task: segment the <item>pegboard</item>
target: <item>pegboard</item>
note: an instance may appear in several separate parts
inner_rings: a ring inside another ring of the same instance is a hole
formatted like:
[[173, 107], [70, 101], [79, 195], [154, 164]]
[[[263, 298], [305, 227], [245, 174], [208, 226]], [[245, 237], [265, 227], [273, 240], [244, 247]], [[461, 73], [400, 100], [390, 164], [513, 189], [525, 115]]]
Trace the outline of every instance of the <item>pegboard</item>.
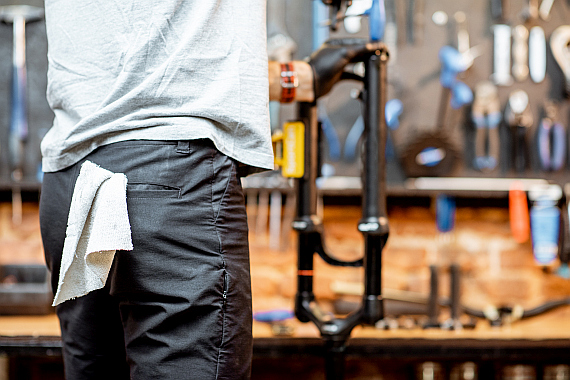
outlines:
[[[388, 99], [398, 98], [403, 102], [404, 108], [399, 128], [389, 133], [388, 161], [387, 176], [389, 190], [402, 193], [402, 185], [407, 178], [402, 166], [402, 156], [415, 137], [423, 132], [436, 130], [442, 87], [439, 82], [440, 66], [438, 55], [440, 48], [446, 45], [456, 47], [457, 37], [455, 30], [454, 15], [458, 12], [464, 12], [471, 45], [479, 50], [480, 55], [476, 57], [472, 66], [464, 73], [460, 74], [459, 79], [473, 89], [479, 82], [490, 79], [493, 69], [493, 25], [505, 23], [513, 27], [522, 23], [528, 28], [537, 25], [543, 28], [546, 36], [546, 78], [540, 83], [533, 82], [530, 77], [521, 82], [514, 81], [511, 85], [497, 87], [503, 116], [510, 92], [520, 89], [528, 93], [534, 121], [532, 128], [528, 132], [529, 140], [530, 164], [526, 171], [517, 173], [514, 169], [511, 158], [512, 147], [509, 127], [503, 122], [499, 127], [501, 144], [500, 163], [494, 171], [482, 172], [474, 167], [475, 149], [475, 128], [471, 120], [471, 107], [467, 105], [457, 110], [449, 109], [446, 121], [447, 135], [459, 151], [458, 163], [449, 177], [544, 178], [560, 184], [566, 183], [570, 169], [570, 161], [567, 148], [564, 168], [558, 172], [544, 171], [540, 168], [536, 139], [537, 126], [544, 114], [544, 100], [549, 99], [558, 102], [560, 120], [567, 130], [570, 123], [570, 100], [564, 97], [564, 76], [550, 49], [550, 35], [558, 26], [570, 24], [570, 2], [566, 0], [554, 0], [548, 21], [540, 19], [525, 22], [524, 13], [528, 6], [528, 0], [510, 0], [506, 20], [494, 19], [491, 10], [491, 1], [445, 0], [423, 2], [423, 11], [419, 13], [420, 22], [416, 22], [415, 37], [411, 39], [409, 17], [410, 7], [421, 0], [386, 0], [388, 20], [404, 20], [405, 25], [397, 24], [390, 48], [391, 56], [388, 70], [389, 82]], [[334, 126], [342, 146], [360, 111], [359, 102], [352, 96], [360, 87], [355, 83], [339, 83], [321, 102]], [[343, 159], [334, 162], [326, 155], [325, 160], [335, 168], [335, 176], [357, 176], [359, 171], [358, 162]], [[439, 11], [445, 12], [449, 20], [446, 25], [439, 25], [432, 21], [432, 15]], [[350, 36], [340, 25], [339, 31], [330, 35], [334, 38]], [[366, 38], [366, 34], [360, 33], [355, 35]], [[363, 30], [367, 29], [363, 20]]]
[[[457, 44], [452, 21], [445, 26], [435, 25], [431, 16], [437, 11], [445, 11], [451, 21], [456, 11], [466, 13], [471, 46], [477, 46], [481, 52], [472, 67], [459, 78], [472, 88], [479, 82], [490, 78], [493, 70], [493, 42], [492, 25], [500, 22], [491, 16], [491, 1], [447, 0], [430, 1], [422, 0], [386, 0], [389, 19], [398, 20], [404, 15], [406, 25], [397, 25], [396, 43], [391, 48], [391, 58], [389, 66], [389, 97], [402, 100], [404, 108], [399, 129], [389, 133], [388, 166], [388, 187], [399, 188], [406, 179], [399, 160], [410, 140], [420, 132], [435, 129], [440, 98], [442, 89], [438, 79], [440, 68], [437, 51], [443, 46]], [[26, 159], [24, 169], [24, 187], [39, 188], [38, 170], [41, 160], [39, 146], [42, 137], [52, 125], [53, 115], [45, 98], [47, 74], [47, 46], [44, 21], [27, 24], [27, 52], [29, 136], [26, 145]], [[499, 169], [489, 173], [483, 173], [473, 168], [474, 148], [474, 127], [470, 119], [470, 106], [449, 112], [447, 124], [450, 130], [450, 137], [459, 148], [461, 155], [453, 176], [484, 177], [514, 177], [545, 178], [563, 185], [570, 172], [570, 157], [566, 155], [565, 168], [559, 172], [544, 172], [540, 169], [535, 140], [531, 139], [531, 166], [526, 173], [513, 173], [509, 160], [509, 131], [505, 125], [501, 126], [501, 156]], [[547, 42], [547, 77], [542, 83], [534, 83], [531, 79], [498, 88], [503, 112], [510, 92], [520, 88], [528, 93], [534, 118], [534, 125], [530, 135], [534, 137], [541, 116], [544, 98], [559, 101], [561, 121], [566, 128], [570, 125], [570, 101], [563, 96], [564, 79], [561, 70], [554, 59]], [[5, 190], [11, 187], [7, 145], [10, 115], [11, 62], [12, 50], [12, 26], [0, 22], [0, 188]], [[361, 86], [354, 82], [344, 82], [337, 85], [332, 92], [320, 101], [320, 105], [332, 122], [342, 149], [349, 131], [360, 114], [361, 106], [354, 96]], [[312, 0], [268, 0], [269, 5], [283, 3], [283, 20], [277, 24], [284, 27], [297, 44], [293, 59], [304, 59], [313, 50], [310, 41]], [[543, 28], [548, 41], [553, 30], [560, 25], [570, 24], [570, 0], [555, 0], [548, 21], [537, 20], [536, 24]], [[359, 159], [332, 161], [326, 154], [326, 143], [324, 161], [330, 163], [338, 176], [359, 176]], [[510, 4], [506, 23], [513, 26], [523, 22], [521, 14], [528, 5], [528, 0], [508, 0]], [[412, 40], [408, 21], [412, 3], [424, 3], [418, 22]], [[330, 38], [352, 36], [344, 31], [341, 24], [339, 31], [331, 34]], [[363, 20], [363, 32], [354, 36], [366, 38], [366, 20]], [[26, 4], [42, 6], [42, 0], [29, 0]], [[285, 108], [284, 114], [290, 116], [294, 110]], [[10, 1], [2, 0], [0, 5], [6, 5]]]

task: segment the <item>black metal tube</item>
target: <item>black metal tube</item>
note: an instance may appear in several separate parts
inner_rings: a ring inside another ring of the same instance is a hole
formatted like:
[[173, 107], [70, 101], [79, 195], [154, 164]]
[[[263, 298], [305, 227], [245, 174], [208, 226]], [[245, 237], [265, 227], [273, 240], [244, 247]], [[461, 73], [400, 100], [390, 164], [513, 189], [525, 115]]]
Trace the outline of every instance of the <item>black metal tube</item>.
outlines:
[[452, 264], [450, 268], [450, 277], [451, 283], [450, 289], [451, 311], [451, 315], [450, 315], [453, 320], [458, 320], [461, 315], [460, 292], [460, 268], [458, 264]]
[[380, 123], [380, 111], [376, 108], [380, 105], [381, 95], [381, 91], [379, 87], [379, 57], [373, 54], [365, 63], [366, 67], [364, 92], [365, 100], [364, 112], [365, 138], [364, 144], [365, 144], [363, 168], [363, 183], [362, 200], [363, 206], [362, 213], [363, 219], [376, 218], [379, 216], [379, 203], [380, 183], [382, 174], [382, 170], [380, 167], [382, 163], [380, 156], [384, 153], [382, 141], [382, 133]]
[[297, 211], [297, 218], [307, 218], [316, 214], [317, 200], [317, 190], [315, 184], [318, 173], [317, 160], [318, 162], [318, 129], [317, 110], [314, 103], [299, 103], [299, 112], [301, 119], [305, 125], [305, 154], [304, 177], [297, 179], [297, 192], [298, 196]]
[[362, 218], [359, 223], [359, 229], [364, 235], [365, 243], [364, 264], [365, 276], [362, 323], [374, 324], [383, 317], [383, 311], [381, 283], [382, 252], [388, 236], [388, 225], [386, 215], [385, 188], [385, 151], [387, 134], [385, 119], [386, 90], [385, 86], [387, 77], [386, 69], [388, 56], [386, 50], [381, 50], [370, 56], [365, 62], [366, 71], [364, 83], [364, 125], [365, 151], [363, 165]]
[[440, 326], [438, 319], [439, 315], [438, 305], [439, 289], [439, 284], [438, 267], [434, 265], [429, 265], [430, 275], [430, 292], [428, 302], [428, 320], [424, 327], [425, 328], [435, 328]]
[[378, 321], [383, 318], [384, 311], [383, 306], [381, 282], [382, 252], [386, 241], [384, 236], [366, 235], [365, 240], [365, 246], [364, 269], [365, 284], [363, 303], [363, 311], [362, 322], [370, 325], [374, 325]]
[[325, 360], [326, 380], [340, 380], [344, 379], [345, 365], [345, 350], [346, 348], [345, 341], [337, 342], [339, 341], [327, 341], [325, 347], [326, 350], [325, 355]]
[[317, 162], [318, 148], [318, 129], [316, 108], [314, 103], [299, 103], [299, 115], [305, 126], [305, 155], [304, 176], [296, 181], [297, 201], [297, 214], [292, 226], [298, 231], [298, 263], [296, 303], [295, 309], [297, 318], [303, 322], [311, 321], [306, 305], [314, 300], [313, 287], [313, 262], [315, 250], [314, 236], [315, 226], [313, 222], [313, 217], [316, 213], [317, 197], [315, 182], [318, 174]]

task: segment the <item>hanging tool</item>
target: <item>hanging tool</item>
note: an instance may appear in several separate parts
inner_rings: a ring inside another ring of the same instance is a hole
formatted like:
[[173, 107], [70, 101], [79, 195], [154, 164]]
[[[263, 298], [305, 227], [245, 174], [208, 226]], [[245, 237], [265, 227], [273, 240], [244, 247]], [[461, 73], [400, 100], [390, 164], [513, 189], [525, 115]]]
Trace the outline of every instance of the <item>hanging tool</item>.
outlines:
[[434, 176], [445, 176], [454, 170], [458, 160], [459, 153], [454, 143], [450, 140], [448, 131], [445, 124], [449, 105], [453, 108], [457, 109], [471, 102], [473, 98], [471, 90], [463, 83], [457, 80], [457, 75], [467, 69], [469, 61], [466, 61], [464, 56], [455, 49], [449, 46], [443, 46], [439, 52], [439, 59], [441, 63], [440, 82], [442, 87], [436, 131], [423, 133], [414, 140], [405, 150], [402, 156], [403, 169], [409, 177]]
[[528, 140], [528, 133], [533, 124], [533, 117], [530, 108], [528, 94], [522, 90], [515, 90], [510, 94], [505, 113], [505, 119], [510, 127], [511, 131], [512, 151], [512, 156], [513, 166], [516, 172], [525, 172], [529, 164], [530, 158]]
[[422, 45], [424, 37], [425, 17], [425, 0], [409, 0], [407, 19], [407, 23], [406, 34], [408, 43], [418, 45]]
[[542, 169], [546, 171], [550, 170], [557, 171], [561, 169], [564, 165], [566, 157], [566, 132], [564, 126], [558, 121], [558, 107], [553, 101], [547, 100], [544, 106], [545, 116], [540, 122], [537, 136], [538, 140], [538, 144], [539, 156]]
[[510, 0], [491, 0], [491, 14], [494, 19], [503, 24], [508, 19], [510, 11], [509, 7], [510, 3]]
[[529, 59], [529, 70], [531, 79], [536, 83], [540, 83], [545, 79], [546, 73], [546, 42], [544, 30], [539, 26], [533, 26], [530, 30], [528, 43], [529, 43], [528, 51]]
[[11, 116], [9, 138], [10, 163], [12, 182], [12, 219], [15, 224], [20, 224], [22, 220], [22, 202], [20, 189], [24, 174], [25, 146], [28, 134], [26, 63], [26, 38], [25, 29], [27, 23], [42, 19], [44, 12], [42, 8], [20, 5], [0, 6], [0, 19], [4, 22], [13, 24], [13, 62], [11, 104]]
[[499, 163], [500, 153], [499, 125], [502, 118], [500, 107], [500, 102], [496, 86], [491, 81], [484, 81], [477, 84], [475, 91], [475, 97], [472, 108], [471, 116], [476, 128], [475, 147], [475, 154], [474, 167], [479, 170], [484, 171], [490, 171], [495, 169]]
[[521, 82], [527, 79], [529, 72], [528, 62], [529, 56], [528, 46], [529, 32], [527, 28], [523, 25], [518, 25], [513, 28], [512, 33], [513, 42], [512, 53], [513, 62], [512, 71], [513, 76], [517, 81]]
[[550, 14], [554, 0], [542, 0], [542, 1], [539, 8], [539, 12], [540, 18], [544, 20], [544, 21], [548, 21], [550, 16]]
[[[346, 161], [350, 161], [355, 160], [358, 144], [364, 131], [364, 124], [362, 116], [359, 116], [349, 131], [346, 138], [344, 148], [343, 155]], [[386, 102], [385, 115], [387, 127], [391, 130], [396, 130], [399, 126], [399, 117], [403, 111], [403, 103], [398, 99], [392, 99]]]
[[493, 26], [494, 44], [493, 53], [493, 73], [490, 79], [498, 86], [508, 86], [512, 84], [513, 79], [510, 73], [511, 71], [511, 26], [504, 24], [497, 24]]
[[528, 4], [526, 8], [522, 11], [522, 18], [527, 22], [531, 22], [537, 20], [539, 16], [539, 0], [528, 0]]
[[570, 50], [568, 47], [570, 44], [570, 25], [563, 25], [555, 29], [552, 33], [550, 39], [550, 44], [553, 55], [556, 61], [560, 67], [563, 73], [565, 81], [564, 94], [568, 97], [570, 97]]

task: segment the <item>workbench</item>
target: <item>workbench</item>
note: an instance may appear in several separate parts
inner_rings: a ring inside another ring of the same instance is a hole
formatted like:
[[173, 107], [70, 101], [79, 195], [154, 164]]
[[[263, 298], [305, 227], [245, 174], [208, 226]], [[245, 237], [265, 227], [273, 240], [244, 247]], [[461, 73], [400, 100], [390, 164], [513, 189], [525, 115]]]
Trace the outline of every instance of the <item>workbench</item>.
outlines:
[[[416, 364], [427, 361], [435, 361], [446, 364], [472, 361], [479, 365], [479, 379], [488, 379], [504, 364], [531, 364], [539, 366], [547, 364], [567, 364], [570, 360], [570, 307], [564, 307], [539, 317], [518, 321], [509, 326], [494, 328], [484, 321], [480, 321], [475, 329], [467, 329], [455, 331], [412, 329], [382, 330], [370, 327], [357, 327], [347, 345], [347, 361], [375, 361], [380, 371], [384, 365], [391, 371], [404, 368], [409, 371]], [[286, 322], [295, 329], [293, 335], [285, 337], [273, 336], [269, 324], [254, 322], [254, 378], [261, 375], [256, 369], [257, 362], [259, 370], [263, 370], [263, 362], [269, 361], [276, 377], [291, 378], [298, 367], [283, 364], [307, 359], [315, 366], [322, 365], [323, 345], [313, 324], [304, 324], [291, 320]], [[55, 314], [41, 316], [0, 316], [0, 352], [12, 357], [61, 357], [61, 341], [59, 335], [59, 325]], [[347, 379], [357, 378], [347, 373]], [[275, 369], [280, 365], [285, 367], [280, 370]]]

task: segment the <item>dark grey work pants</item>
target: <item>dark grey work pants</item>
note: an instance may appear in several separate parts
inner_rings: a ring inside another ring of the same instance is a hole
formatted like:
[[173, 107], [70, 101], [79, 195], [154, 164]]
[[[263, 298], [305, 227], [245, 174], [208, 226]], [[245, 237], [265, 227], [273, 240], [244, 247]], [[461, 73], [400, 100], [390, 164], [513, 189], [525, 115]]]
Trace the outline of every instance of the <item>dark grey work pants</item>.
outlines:
[[[111, 144], [98, 149], [85, 158], [111, 171], [125, 173], [128, 179], [127, 200], [134, 250], [117, 252], [105, 288], [59, 305], [57, 311], [61, 326], [66, 377], [70, 380], [93, 379], [101, 380], [124, 379], [241, 379], [249, 378], [252, 352], [251, 321], [251, 298], [246, 216], [242, 191], [235, 162], [217, 151], [209, 140], [175, 142], [157, 141], [130, 141]], [[52, 272], [52, 286], [56, 289], [69, 209], [74, 186], [82, 162], [56, 173], [45, 173], [40, 208], [41, 229], [47, 263]]]

